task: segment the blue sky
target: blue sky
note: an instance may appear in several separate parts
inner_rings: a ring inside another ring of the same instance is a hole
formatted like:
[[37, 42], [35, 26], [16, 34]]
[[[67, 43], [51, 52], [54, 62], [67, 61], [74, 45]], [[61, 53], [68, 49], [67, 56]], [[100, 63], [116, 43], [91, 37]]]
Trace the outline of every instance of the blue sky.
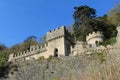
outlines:
[[87, 5], [95, 9], [96, 9], [98, 17], [108, 13], [110, 9], [114, 7], [116, 5], [114, 4], [120, 3], [120, 0], [0, 0], [0, 43], [2, 43], [9, 47], [16, 44], [21, 43], [28, 37], [32, 35], [34, 35], [38, 37], [43, 36], [47, 33], [46, 32], [57, 27], [59, 27], [62, 25], [68, 26], [73, 24], [74, 21], [73, 18], [74, 7], [77, 6], [83, 5]]

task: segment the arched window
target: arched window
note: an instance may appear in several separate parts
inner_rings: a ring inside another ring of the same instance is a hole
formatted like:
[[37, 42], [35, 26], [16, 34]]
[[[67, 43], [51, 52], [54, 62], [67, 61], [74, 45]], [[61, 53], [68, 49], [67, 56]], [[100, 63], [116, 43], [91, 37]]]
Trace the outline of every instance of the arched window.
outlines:
[[54, 57], [58, 57], [58, 49], [56, 47], [54, 50]]
[[99, 42], [97, 40], [95, 43], [97, 47], [99, 46]]

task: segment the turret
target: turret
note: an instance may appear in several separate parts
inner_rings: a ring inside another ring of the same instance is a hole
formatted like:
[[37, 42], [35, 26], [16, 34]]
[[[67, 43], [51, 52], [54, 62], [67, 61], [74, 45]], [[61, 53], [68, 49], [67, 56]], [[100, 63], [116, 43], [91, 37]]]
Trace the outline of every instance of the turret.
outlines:
[[96, 47], [98, 43], [103, 41], [104, 40], [104, 36], [102, 32], [100, 31], [96, 31], [98, 32], [93, 32], [88, 34], [86, 37], [86, 41], [90, 48], [91, 47]]

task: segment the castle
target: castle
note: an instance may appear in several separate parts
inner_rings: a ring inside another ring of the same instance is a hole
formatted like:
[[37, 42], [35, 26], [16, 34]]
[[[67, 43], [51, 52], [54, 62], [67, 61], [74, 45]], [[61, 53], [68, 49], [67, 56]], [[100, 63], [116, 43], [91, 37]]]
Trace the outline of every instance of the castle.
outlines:
[[84, 42], [74, 42], [73, 38], [69, 32], [66, 28], [65, 26], [61, 26], [61, 27], [54, 30], [50, 31], [46, 33], [46, 42], [44, 44], [40, 45], [34, 45], [30, 46], [30, 49], [26, 51], [18, 53], [11, 53], [9, 56], [9, 60], [7, 61], [13, 61], [26, 60], [35, 59], [39, 59], [39, 57], [44, 56], [42, 57], [48, 58], [50, 56], [58, 57], [65, 56], [73, 56], [79, 54], [85, 53], [90, 54], [96, 52], [104, 51], [109, 53], [114, 52], [118, 52], [118, 53], [120, 52], [120, 48], [119, 44], [120, 40], [120, 27], [117, 27], [118, 33], [117, 38], [116, 36], [117, 42], [113, 45], [108, 45], [107, 47], [103, 46], [97, 46], [97, 43], [102, 42], [104, 40], [104, 36], [102, 32], [98, 31], [97, 32], [89, 33], [86, 37], [86, 41], [87, 45], [84, 45]]

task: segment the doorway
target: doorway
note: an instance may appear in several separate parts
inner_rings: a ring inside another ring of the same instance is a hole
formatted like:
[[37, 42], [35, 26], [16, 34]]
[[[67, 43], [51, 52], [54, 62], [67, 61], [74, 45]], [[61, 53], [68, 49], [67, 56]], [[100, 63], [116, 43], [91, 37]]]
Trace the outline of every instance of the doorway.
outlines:
[[56, 47], [54, 50], [54, 57], [58, 57], [58, 49]]

